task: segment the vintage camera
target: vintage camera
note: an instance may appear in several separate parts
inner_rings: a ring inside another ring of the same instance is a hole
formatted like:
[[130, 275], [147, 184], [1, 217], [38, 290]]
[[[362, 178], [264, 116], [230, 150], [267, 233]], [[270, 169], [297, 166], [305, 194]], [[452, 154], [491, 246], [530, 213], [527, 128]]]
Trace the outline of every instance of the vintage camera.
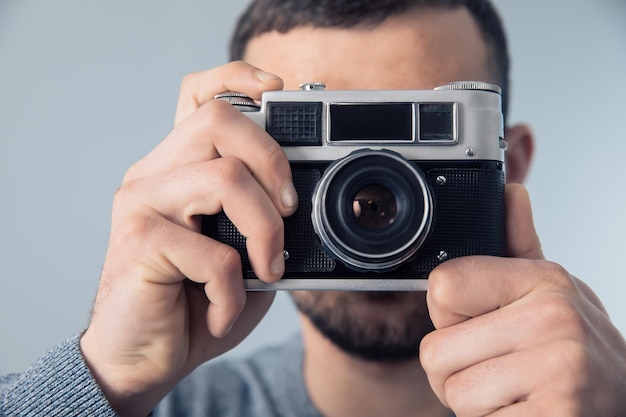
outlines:
[[298, 91], [274, 91], [264, 93], [260, 104], [240, 94], [228, 92], [215, 97], [229, 101], [270, 134], [281, 145], [290, 161], [294, 182], [300, 201], [298, 212], [285, 219], [285, 275], [278, 283], [266, 284], [255, 277], [246, 253], [245, 239], [223, 213], [203, 218], [203, 233], [236, 248], [241, 255], [246, 287], [251, 290], [299, 289], [370, 290], [425, 290], [429, 272], [440, 263], [452, 258], [470, 255], [505, 256], [504, 191], [505, 186], [503, 123], [500, 87], [482, 82], [456, 82], [430, 90], [402, 91], [325, 91], [322, 83], [307, 83]]

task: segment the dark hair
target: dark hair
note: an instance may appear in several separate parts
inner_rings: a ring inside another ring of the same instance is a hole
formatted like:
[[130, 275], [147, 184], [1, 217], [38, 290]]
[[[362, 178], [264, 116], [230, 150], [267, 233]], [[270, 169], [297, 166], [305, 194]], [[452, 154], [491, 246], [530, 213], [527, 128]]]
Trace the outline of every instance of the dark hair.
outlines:
[[489, 51], [489, 60], [487, 64], [501, 87], [504, 114], [507, 115], [509, 87], [509, 70], [510, 64], [506, 37], [500, 17], [489, 0], [253, 0], [245, 12], [239, 18], [230, 42], [230, 59], [235, 60], [242, 59], [249, 40], [258, 35], [272, 31], [285, 33], [296, 27], [303, 26], [346, 28], [376, 26], [388, 18], [402, 14], [415, 7], [448, 8], [465, 7], [475, 19]]

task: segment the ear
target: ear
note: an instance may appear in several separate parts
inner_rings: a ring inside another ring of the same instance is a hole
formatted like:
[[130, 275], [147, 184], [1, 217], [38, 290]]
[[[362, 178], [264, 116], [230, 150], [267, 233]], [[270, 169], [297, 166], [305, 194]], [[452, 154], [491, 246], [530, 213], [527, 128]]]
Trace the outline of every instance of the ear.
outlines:
[[523, 183], [529, 171], [534, 151], [534, 136], [529, 126], [524, 124], [517, 124], [505, 129], [505, 138], [508, 144], [507, 150], [505, 154], [506, 158], [506, 169], [507, 183]]

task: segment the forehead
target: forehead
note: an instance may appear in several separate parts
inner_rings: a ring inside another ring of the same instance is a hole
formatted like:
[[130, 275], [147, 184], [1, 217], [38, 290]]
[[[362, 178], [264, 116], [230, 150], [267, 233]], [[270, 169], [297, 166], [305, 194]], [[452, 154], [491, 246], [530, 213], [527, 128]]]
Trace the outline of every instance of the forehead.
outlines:
[[467, 10], [460, 8], [450, 10], [419, 8], [389, 19], [374, 28], [319, 28], [307, 26], [298, 27], [286, 33], [268, 32], [251, 39], [246, 49], [244, 59], [254, 65], [284, 78], [286, 89], [297, 89], [300, 82], [323, 81], [329, 89], [429, 89], [452, 81], [473, 80], [496, 82], [495, 78], [488, 70], [488, 52], [477, 25]]

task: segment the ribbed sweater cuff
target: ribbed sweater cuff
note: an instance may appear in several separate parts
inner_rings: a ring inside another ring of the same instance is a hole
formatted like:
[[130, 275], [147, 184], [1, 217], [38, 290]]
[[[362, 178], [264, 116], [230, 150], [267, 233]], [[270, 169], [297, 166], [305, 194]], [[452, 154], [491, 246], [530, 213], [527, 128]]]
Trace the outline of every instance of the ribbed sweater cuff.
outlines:
[[79, 345], [80, 336], [78, 335], [61, 343], [44, 355], [30, 368], [16, 378], [13, 383], [3, 387], [0, 400], [0, 416], [44, 416], [48, 417], [65, 416], [96, 416], [113, 417], [117, 416], [109, 404], [86, 364], [81, 353]]

